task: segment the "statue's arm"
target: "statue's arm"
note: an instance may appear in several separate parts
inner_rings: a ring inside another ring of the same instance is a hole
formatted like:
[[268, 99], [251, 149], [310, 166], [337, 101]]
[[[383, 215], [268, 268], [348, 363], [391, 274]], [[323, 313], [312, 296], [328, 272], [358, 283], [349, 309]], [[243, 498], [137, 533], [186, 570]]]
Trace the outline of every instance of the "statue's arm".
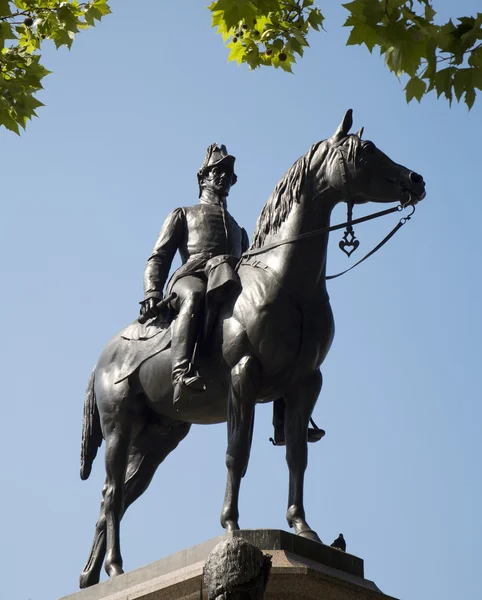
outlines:
[[242, 234], [242, 251], [243, 253], [247, 251], [249, 247], [249, 238], [247, 233], [245, 229], [243, 228], [241, 228]]
[[144, 274], [144, 295], [145, 299], [154, 298], [161, 300], [164, 286], [168, 277], [171, 265], [175, 255], [181, 243], [185, 224], [185, 217], [183, 209], [175, 209], [168, 216], [162, 228], [152, 253], [148, 259]]

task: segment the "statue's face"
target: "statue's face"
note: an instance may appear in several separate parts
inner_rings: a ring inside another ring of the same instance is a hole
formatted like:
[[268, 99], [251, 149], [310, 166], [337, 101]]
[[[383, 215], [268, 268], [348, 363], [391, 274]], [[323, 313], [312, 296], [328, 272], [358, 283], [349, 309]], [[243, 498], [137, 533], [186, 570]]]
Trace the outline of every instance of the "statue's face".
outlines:
[[223, 198], [228, 196], [232, 183], [233, 176], [232, 169], [223, 165], [218, 165], [208, 170], [205, 174], [202, 181], [202, 188], [213, 192], [217, 195]]

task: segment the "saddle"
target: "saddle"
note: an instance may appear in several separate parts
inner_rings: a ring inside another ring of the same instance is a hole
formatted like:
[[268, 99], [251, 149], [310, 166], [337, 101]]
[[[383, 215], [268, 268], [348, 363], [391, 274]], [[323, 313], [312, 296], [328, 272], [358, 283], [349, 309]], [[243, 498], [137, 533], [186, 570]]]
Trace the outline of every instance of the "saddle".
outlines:
[[137, 320], [120, 332], [121, 345], [123, 349], [122, 355], [123, 359], [120, 369], [120, 375], [115, 384], [119, 383], [123, 381], [133, 374], [144, 362], [168, 348], [171, 344], [171, 324], [173, 320], [173, 314], [167, 321], [159, 316], [141, 325]]
[[[169, 347], [171, 343], [171, 324], [176, 316], [172, 309], [165, 315], [159, 316], [144, 323], [135, 321], [119, 334], [124, 346], [123, 361], [121, 368], [121, 375], [115, 383], [123, 381], [135, 372], [146, 361]], [[241, 289], [239, 278], [235, 270], [235, 265], [238, 259], [228, 255], [221, 255], [208, 260], [202, 271], [207, 281], [206, 304], [201, 337], [201, 341], [208, 339], [216, 320], [221, 305], [233, 298]], [[193, 274], [192, 267], [184, 271], [182, 266], [172, 277], [167, 287], [168, 294], [177, 280], [184, 275]]]

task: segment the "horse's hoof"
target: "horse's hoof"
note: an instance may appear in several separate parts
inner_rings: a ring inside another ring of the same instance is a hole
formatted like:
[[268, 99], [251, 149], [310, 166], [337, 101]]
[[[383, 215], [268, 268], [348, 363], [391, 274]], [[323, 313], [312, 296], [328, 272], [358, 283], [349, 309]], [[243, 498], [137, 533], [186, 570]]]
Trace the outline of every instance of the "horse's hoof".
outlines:
[[90, 572], [82, 572], [80, 576], [79, 583], [79, 585], [80, 589], [84, 589], [96, 584], [99, 583], [100, 577], [100, 576], [94, 573]]
[[113, 563], [114, 564], [106, 565], [105, 568], [107, 574], [110, 578], [115, 577], [124, 573], [124, 572], [121, 566]]
[[239, 524], [236, 522], [231, 520], [227, 520], [224, 525], [226, 532], [230, 532], [240, 530]]
[[319, 543], [323, 543], [319, 537], [316, 532], [310, 529], [306, 529], [308, 530], [304, 530], [297, 533], [298, 536], [314, 541]]

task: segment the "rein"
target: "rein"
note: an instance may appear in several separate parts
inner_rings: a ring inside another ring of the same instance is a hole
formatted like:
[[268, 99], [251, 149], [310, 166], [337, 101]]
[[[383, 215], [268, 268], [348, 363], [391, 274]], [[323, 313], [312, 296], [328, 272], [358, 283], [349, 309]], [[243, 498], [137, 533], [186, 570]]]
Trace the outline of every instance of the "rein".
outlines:
[[325, 277], [327, 280], [336, 278], [348, 272], [363, 262], [378, 251], [381, 247], [385, 245], [406, 222], [410, 220], [415, 211], [415, 206], [409, 201], [408, 203], [399, 205], [394, 207], [353, 220], [332, 226], [323, 228], [293, 236], [283, 240], [266, 245], [254, 250], [250, 250], [242, 254], [241, 259], [247, 258], [261, 254], [278, 247], [334, 231], [350, 226], [362, 223], [400, 211], [410, 206], [413, 210], [408, 216], [401, 218], [397, 224], [381, 242], [360, 260], [349, 268], [337, 274]]

